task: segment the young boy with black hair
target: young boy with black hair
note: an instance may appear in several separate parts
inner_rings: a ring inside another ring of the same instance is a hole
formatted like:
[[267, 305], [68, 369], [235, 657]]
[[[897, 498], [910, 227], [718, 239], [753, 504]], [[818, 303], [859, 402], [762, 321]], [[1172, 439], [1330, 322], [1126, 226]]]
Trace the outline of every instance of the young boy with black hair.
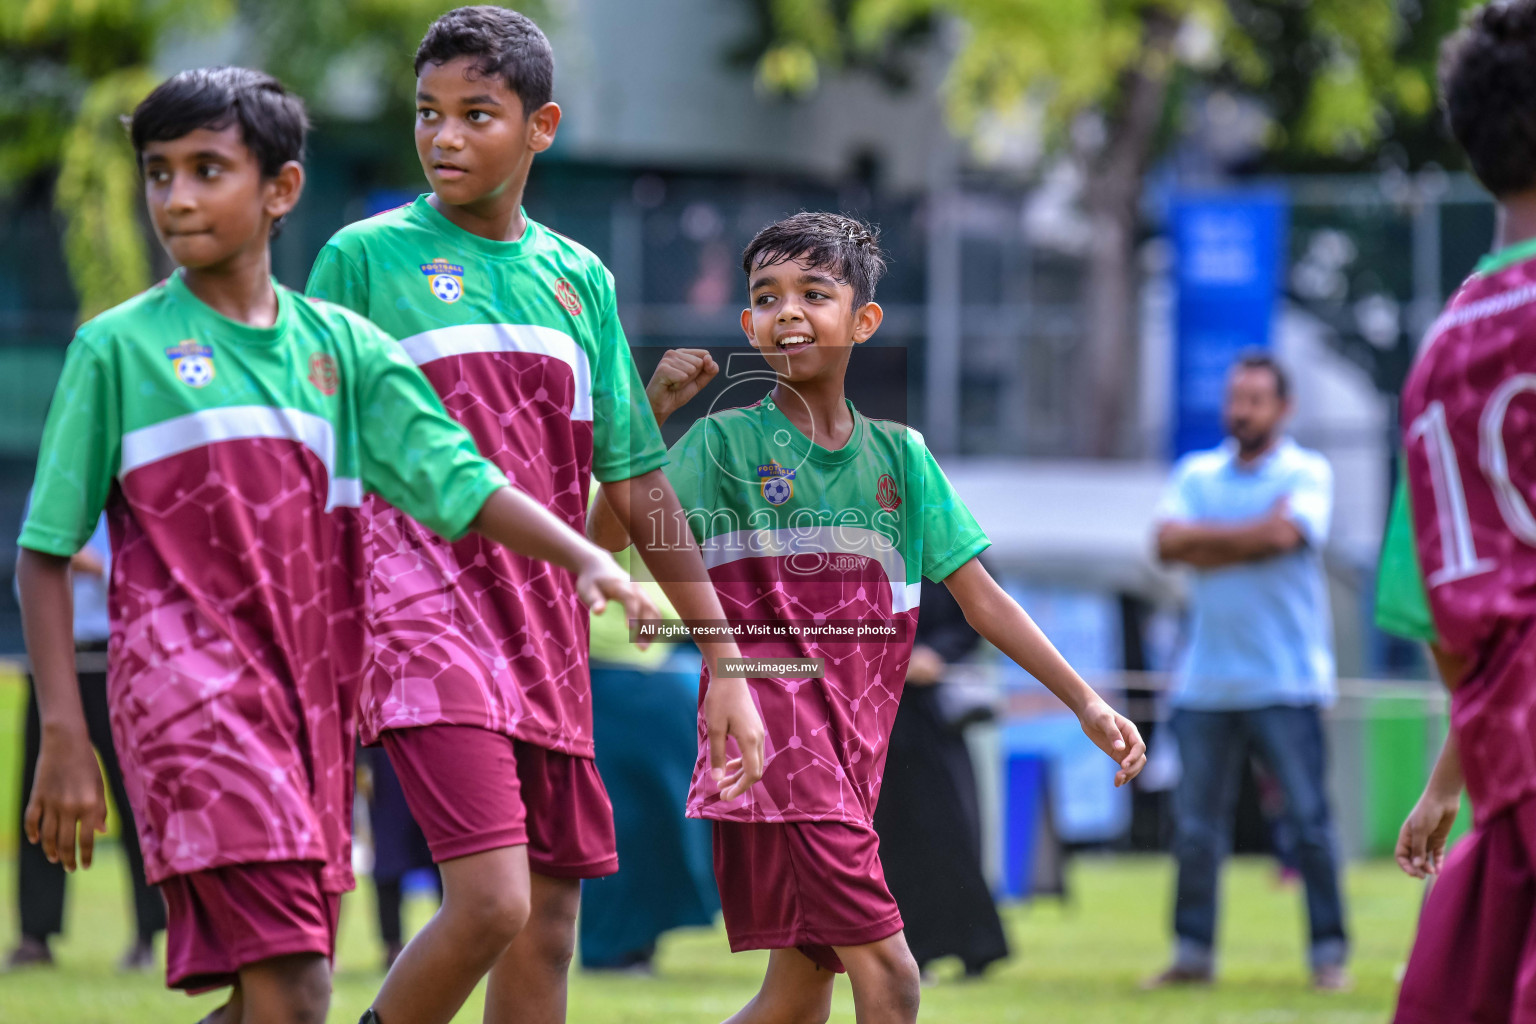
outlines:
[[451, 538], [470, 530], [579, 574], [579, 591], [595, 606], [618, 599], [635, 615], [653, 612], [609, 556], [519, 491], [484, 459], [395, 342], [358, 315], [278, 287], [271, 278], [269, 238], [300, 197], [306, 120], [302, 103], [268, 75], [239, 67], [184, 71], [161, 84], [134, 110], [130, 126], [153, 228], [178, 268], [167, 280], [83, 325], [70, 346], [45, 429], [16, 571], [44, 733], [25, 831], [53, 860], [88, 867], [106, 808], [75, 682], [68, 564], [106, 510], [112, 534], [110, 712], [150, 880], [161, 884], [168, 906], [167, 984], [192, 991], [234, 985], [232, 1000], [214, 1015], [223, 1022], [318, 1022], [326, 1015], [339, 894], [349, 888], [355, 703], [365, 653], [367, 577], [360, 510], [365, 492], [378, 492]]
[[[872, 823], [890, 734], [910, 658], [922, 576], [946, 584], [976, 631], [1037, 678], [1075, 712], [1090, 739], [1119, 763], [1114, 784], [1129, 782], [1145, 764], [1145, 749], [1134, 725], [1097, 696], [976, 558], [990, 544], [914, 429], [861, 416], [843, 394], [851, 350], [875, 334], [883, 315], [873, 296], [884, 265], [874, 232], [860, 221], [829, 213], [801, 213], [761, 230], [743, 253], [751, 305], [740, 314], [747, 340], [770, 364], [776, 383], [758, 403], [703, 416], [671, 450], [668, 471], [687, 516], [667, 533], [696, 534], [744, 654], [754, 659], [818, 658], [820, 671], [750, 681], [768, 729], [764, 780], [749, 794], [722, 793], [707, 775], [705, 751], [696, 769], [688, 813], [715, 821], [715, 865], [731, 949], [772, 949], [763, 988], [730, 1024], [827, 1020], [835, 972], [848, 972], [860, 1024], [914, 1021], [919, 1003], [919, 973], [903, 938], [901, 915], [884, 882]], [[715, 361], [698, 352], [669, 354], [648, 391], [663, 421], [716, 372]], [[589, 535], [615, 551], [630, 539], [606, 507], [599, 505], [589, 524]], [[757, 639], [765, 625], [781, 635]], [[703, 683], [717, 666], [706, 661]]]
[[[1397, 1024], [1457, 1024], [1478, 1021], [1536, 1022], [1536, 517], [1536, 227], [1536, 0], [1514, 0], [1480, 7], [1442, 48], [1440, 71], [1442, 102], [1453, 134], [1498, 205], [1495, 244], [1431, 327], [1403, 389], [1401, 408], [1405, 469], [1381, 559], [1376, 618], [1385, 630], [1427, 642], [1451, 695], [1451, 731], [1423, 795], [1402, 828], [1396, 852], [1402, 870], [1415, 877], [1439, 876], [1427, 895], [1396, 1011]], [[1474, 829], [1447, 857], [1444, 848], [1459, 809], [1463, 785], [1471, 797]]]
[[[567, 576], [468, 539], [450, 545], [379, 501], [369, 507], [376, 638], [361, 707], [364, 743], [383, 742], [440, 869], [445, 893], [440, 910], [397, 959], [369, 1013], [385, 1024], [446, 1023], [488, 971], [487, 1021], [562, 1021], [581, 880], [617, 871], [612, 809], [593, 760], [587, 612], [576, 601]], [[364, 314], [394, 335], [487, 456], [573, 528], [583, 526], [592, 476], [628, 522], [678, 509], [661, 467], [666, 454], [618, 320], [612, 276], [589, 251], [527, 218], [520, 207], [532, 160], [554, 140], [562, 112], [552, 100], [553, 58], [548, 41], [531, 19], [496, 6], [450, 10], [429, 28], [417, 52], [416, 148], [432, 191], [403, 207], [344, 228], [323, 248], [307, 290]], [[760, 776], [762, 725], [742, 679], [713, 686], [706, 697], [715, 770], [734, 793]], [[684, 620], [719, 620], [724, 616], [695, 545], [641, 547], [641, 555]], [[705, 640], [706, 656], [734, 656], [735, 644]], [[726, 764], [726, 734], [739, 740], [740, 763]]]

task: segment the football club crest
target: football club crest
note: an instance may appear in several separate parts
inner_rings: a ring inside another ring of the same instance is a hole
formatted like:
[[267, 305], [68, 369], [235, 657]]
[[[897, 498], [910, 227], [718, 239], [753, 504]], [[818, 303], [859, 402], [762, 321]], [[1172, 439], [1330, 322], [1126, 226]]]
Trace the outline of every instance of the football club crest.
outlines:
[[763, 498], [772, 505], [779, 506], [788, 501], [793, 496], [793, 487], [796, 470], [783, 468], [776, 461], [768, 464], [758, 466], [757, 472], [760, 479], [760, 487]]
[[212, 348], [191, 339], [186, 339], [176, 345], [166, 349], [164, 354], [173, 362], [173, 369], [178, 379], [187, 386], [200, 389], [208, 385], [215, 377]]
[[893, 511], [898, 508], [901, 502], [894, 478], [889, 474], [882, 474], [878, 481], [876, 497], [877, 501], [882, 508], [888, 511]]
[[308, 380], [327, 397], [335, 394], [339, 386], [339, 376], [334, 359], [329, 354], [314, 354], [310, 360]]
[[463, 284], [464, 268], [441, 258], [437, 258], [428, 263], [420, 265], [419, 269], [427, 277], [430, 290], [434, 296], [447, 303], [457, 302], [463, 295]]
[[567, 279], [562, 277], [556, 281], [555, 286], [556, 296], [562, 307], [573, 316], [579, 316], [583, 308], [579, 297], [574, 288]]

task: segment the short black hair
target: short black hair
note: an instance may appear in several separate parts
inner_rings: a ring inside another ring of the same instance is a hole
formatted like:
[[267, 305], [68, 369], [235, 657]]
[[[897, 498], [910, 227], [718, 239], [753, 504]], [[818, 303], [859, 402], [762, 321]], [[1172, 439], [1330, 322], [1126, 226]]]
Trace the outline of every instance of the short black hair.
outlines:
[[521, 13], [493, 5], [476, 5], [456, 8], [439, 17], [428, 29], [415, 54], [414, 71], [419, 76], [425, 64], [441, 65], [465, 56], [472, 59], [471, 70], [475, 77], [498, 76], [520, 98], [525, 118], [552, 99], [554, 72], [553, 52], [547, 38], [534, 21]]
[[1516, 0], [1489, 4], [1470, 13], [1463, 27], [1442, 45], [1439, 70], [1442, 103], [1451, 132], [1465, 152], [1479, 181], [1497, 197], [1525, 191], [1536, 185], [1536, 1]]
[[855, 218], [833, 213], [803, 211], [771, 224], [758, 232], [743, 252], [742, 267], [749, 277], [754, 268], [790, 261], [829, 271], [837, 280], [852, 287], [854, 309], [874, 300], [876, 285], [886, 269], [885, 257], [878, 244], [879, 228]]
[[211, 67], [183, 71], [162, 82], [135, 109], [127, 122], [137, 160], [142, 170], [144, 149], [148, 143], [172, 141], [199, 129], [220, 130], [238, 122], [243, 140], [254, 156], [264, 177], [275, 177], [287, 161], [303, 161], [309, 121], [302, 100], [269, 74], [244, 67]]
[[1235, 373], [1247, 370], [1266, 370], [1273, 376], [1277, 398], [1282, 402], [1289, 401], [1290, 385], [1287, 373], [1276, 359], [1266, 351], [1254, 349], [1242, 352], [1234, 363], [1231, 372]]

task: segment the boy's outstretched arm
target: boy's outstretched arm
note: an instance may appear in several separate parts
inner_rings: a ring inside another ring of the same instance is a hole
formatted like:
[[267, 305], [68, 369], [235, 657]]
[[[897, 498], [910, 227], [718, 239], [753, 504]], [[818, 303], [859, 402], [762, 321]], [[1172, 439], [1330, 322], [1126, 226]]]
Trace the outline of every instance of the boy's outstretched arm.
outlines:
[[992, 578], [977, 558], [973, 558], [943, 580], [965, 613], [966, 619], [977, 632], [1042, 683], [1077, 715], [1084, 733], [1119, 765], [1114, 784], [1120, 787], [1138, 775], [1146, 763], [1146, 747], [1134, 724], [1114, 710], [1076, 673], [1027, 614]]
[[470, 524], [470, 529], [519, 554], [560, 566], [577, 575], [576, 587], [581, 600], [595, 612], [603, 611], [609, 599], [620, 601], [630, 620], [654, 620], [660, 615], [643, 590], [634, 584], [608, 553], [593, 545], [524, 492], [511, 487], [502, 487], [492, 492]]
[[[726, 617], [692, 532], [687, 526], [676, 493], [662, 470], [658, 469], [628, 480], [603, 484], [593, 511], [603, 510], [616, 531], [623, 531], [626, 547], [631, 535], [642, 559], [685, 623], [723, 623]], [[762, 777], [764, 756], [764, 728], [744, 678], [722, 678], [713, 673], [702, 705], [709, 738], [711, 767], [724, 799], [736, 799]], [[737, 643], [727, 638], [697, 636], [695, 640], [708, 665], [717, 664], [716, 659], [741, 657]], [[736, 738], [741, 764], [727, 763], [726, 737]]]
[[30, 799], [23, 820], [28, 841], [40, 844], [47, 859], [72, 871], [77, 867], [76, 843], [78, 831], [79, 867], [91, 867], [95, 833], [106, 831], [106, 806], [101, 773], [90, 741], [75, 669], [70, 559], [21, 548], [17, 568], [26, 645], [32, 664], [33, 684], [42, 728], [41, 747]]

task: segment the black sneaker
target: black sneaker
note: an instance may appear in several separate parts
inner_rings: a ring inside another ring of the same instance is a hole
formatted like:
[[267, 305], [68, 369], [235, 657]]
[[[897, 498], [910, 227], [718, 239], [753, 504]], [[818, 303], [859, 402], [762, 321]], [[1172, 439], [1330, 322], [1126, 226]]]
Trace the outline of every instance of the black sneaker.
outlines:
[[126, 952], [119, 962], [118, 969], [123, 972], [130, 973], [136, 973], [152, 971], [156, 966], [156, 960], [153, 942], [138, 941]]
[[18, 944], [6, 958], [5, 969], [9, 971], [28, 967], [43, 966], [53, 966], [54, 960], [47, 939], [23, 934]]

